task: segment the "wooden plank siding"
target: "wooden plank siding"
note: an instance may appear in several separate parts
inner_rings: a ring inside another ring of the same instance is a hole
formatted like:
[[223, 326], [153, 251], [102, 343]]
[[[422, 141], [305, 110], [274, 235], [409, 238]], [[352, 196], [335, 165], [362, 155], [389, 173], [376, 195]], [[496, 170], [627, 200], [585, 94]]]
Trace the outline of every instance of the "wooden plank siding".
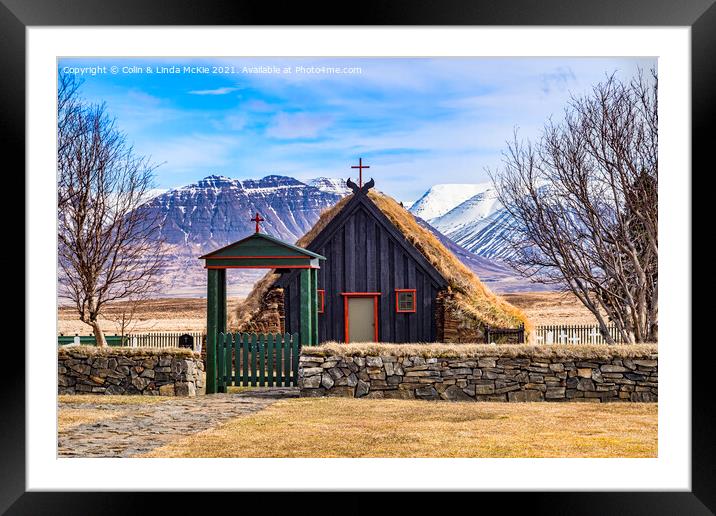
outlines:
[[[378, 339], [385, 342], [435, 342], [437, 335], [435, 316], [437, 293], [448, 284], [432, 265], [405, 238], [365, 195], [356, 195], [306, 248], [327, 257], [318, 275], [318, 288], [325, 291], [324, 313], [319, 314], [318, 332], [319, 342], [345, 340], [343, 293], [360, 292], [380, 292], [378, 299]], [[285, 332], [292, 333], [299, 331], [299, 273], [293, 270], [284, 272], [276, 284], [285, 290]], [[416, 289], [416, 311], [411, 313], [396, 313], [395, 288]]]

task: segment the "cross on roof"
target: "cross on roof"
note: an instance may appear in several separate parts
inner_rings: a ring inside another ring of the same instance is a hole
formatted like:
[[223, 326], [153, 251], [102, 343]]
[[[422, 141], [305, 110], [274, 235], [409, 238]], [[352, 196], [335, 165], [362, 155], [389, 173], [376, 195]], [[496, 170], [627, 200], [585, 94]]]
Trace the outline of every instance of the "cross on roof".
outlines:
[[371, 167], [369, 166], [365, 165], [362, 165], [362, 158], [363, 157], [359, 158], [359, 165], [357, 166], [351, 166], [351, 168], [355, 169], [359, 169], [359, 187], [363, 187], [362, 178], [362, 169], [366, 168], [366, 169]]
[[255, 222], [255, 229], [256, 233], [260, 233], [259, 223], [265, 220], [265, 219], [260, 216], [258, 212], [257, 212], [254, 218], [249, 219]]

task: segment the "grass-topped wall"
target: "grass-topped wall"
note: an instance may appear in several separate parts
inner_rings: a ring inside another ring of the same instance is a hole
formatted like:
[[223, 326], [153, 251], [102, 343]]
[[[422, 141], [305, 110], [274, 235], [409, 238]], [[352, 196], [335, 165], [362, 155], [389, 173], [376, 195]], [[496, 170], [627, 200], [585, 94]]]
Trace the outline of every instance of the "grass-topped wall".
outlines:
[[202, 392], [204, 388], [204, 365], [200, 355], [188, 349], [178, 348], [149, 348], [74, 346], [65, 346], [58, 349], [58, 394], [128, 394], [193, 396]]
[[519, 346], [512, 345], [376, 344], [346, 344], [330, 343], [318, 347], [304, 348], [299, 361], [299, 384], [302, 396], [347, 396], [351, 397], [441, 399], [457, 401], [587, 401], [596, 402], [619, 401], [649, 402], [658, 400], [658, 352], [655, 344], [613, 346], [581, 345]]

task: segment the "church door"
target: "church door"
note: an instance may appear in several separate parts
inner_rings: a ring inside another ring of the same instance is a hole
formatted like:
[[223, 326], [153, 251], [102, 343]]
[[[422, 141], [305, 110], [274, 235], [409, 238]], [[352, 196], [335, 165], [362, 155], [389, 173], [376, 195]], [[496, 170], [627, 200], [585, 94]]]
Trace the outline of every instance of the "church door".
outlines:
[[344, 298], [345, 318], [345, 342], [374, 342], [378, 340], [378, 322], [377, 318], [378, 310], [378, 294], [368, 293], [354, 294], [346, 293]]

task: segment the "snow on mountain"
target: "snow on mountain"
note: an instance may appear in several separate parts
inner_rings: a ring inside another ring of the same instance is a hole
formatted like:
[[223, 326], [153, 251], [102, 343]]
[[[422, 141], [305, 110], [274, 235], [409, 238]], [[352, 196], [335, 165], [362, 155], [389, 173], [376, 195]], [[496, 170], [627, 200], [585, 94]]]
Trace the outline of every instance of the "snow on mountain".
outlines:
[[[316, 223], [321, 212], [340, 200], [340, 196], [303, 183], [291, 177], [272, 175], [257, 179], [240, 180], [218, 175], [211, 175], [195, 183], [166, 192], [149, 200], [141, 209], [150, 210], [160, 221], [160, 237], [171, 250], [164, 276], [167, 293], [201, 293], [205, 290], [206, 272], [198, 256], [254, 233], [255, 224], [251, 219], [257, 211], [265, 220], [261, 224], [262, 231], [289, 242], [295, 242]], [[237, 270], [232, 272], [233, 295], [246, 295], [251, 286], [265, 271]]]
[[475, 183], [471, 184], [439, 184], [432, 187], [419, 199], [410, 208], [411, 213], [429, 222], [447, 213], [454, 208], [474, 196], [491, 188], [491, 183]]
[[514, 220], [505, 208], [500, 208], [484, 218], [464, 225], [450, 233], [449, 237], [457, 244], [481, 256], [492, 259], [503, 260], [511, 256], [512, 250], [506, 243], [510, 240], [511, 233], [514, 229]]
[[208, 249], [222, 246], [251, 234], [255, 225], [250, 219], [257, 212], [266, 220], [261, 224], [264, 231], [285, 240], [295, 241], [313, 226], [322, 210], [334, 204], [340, 199], [339, 195], [324, 192], [290, 177], [273, 175], [258, 179], [239, 180], [217, 175], [212, 175], [192, 184], [165, 193], [150, 200], [144, 207], [157, 213], [161, 222], [161, 233], [165, 241], [171, 244], [200, 244]]
[[471, 197], [441, 216], [431, 220], [431, 224], [445, 235], [450, 236], [457, 231], [466, 226], [475, 224], [489, 216], [502, 207], [498, 199], [495, 189], [491, 187]]
[[308, 181], [308, 185], [318, 189], [323, 192], [344, 196], [353, 192], [351, 190], [347, 185], [345, 180], [341, 178], [335, 178], [319, 177]]
[[[497, 260], [504, 260], [510, 256], [511, 251], [506, 243], [510, 236], [514, 222], [512, 218], [499, 201], [493, 185], [488, 182], [469, 185], [435, 185], [409, 210], [415, 214], [422, 213], [426, 216], [436, 213], [443, 213], [428, 220], [430, 224], [453, 242], [470, 252], [486, 258]], [[449, 209], [444, 210], [462, 196], [466, 198]], [[477, 192], [472, 195], [466, 196], [470, 192]]]

